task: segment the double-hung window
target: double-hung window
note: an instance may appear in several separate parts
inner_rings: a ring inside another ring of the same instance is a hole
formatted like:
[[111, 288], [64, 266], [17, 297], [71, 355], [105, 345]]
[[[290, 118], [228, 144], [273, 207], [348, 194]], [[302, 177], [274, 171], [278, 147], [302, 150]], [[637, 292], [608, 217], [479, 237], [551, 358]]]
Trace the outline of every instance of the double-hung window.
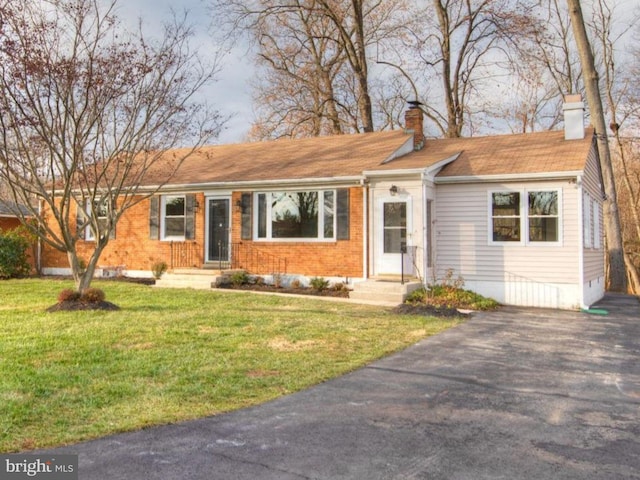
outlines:
[[186, 213], [185, 204], [185, 195], [178, 195], [174, 196], [168, 195], [163, 197], [162, 198], [162, 239], [177, 239], [181, 240], [185, 238]]
[[[96, 224], [99, 230], [98, 231], [101, 236], [108, 229], [109, 213], [109, 199], [103, 199], [102, 201], [98, 200], [93, 200], [93, 209], [91, 204], [92, 200], [87, 200], [85, 211], [82, 216], [82, 221], [83, 223], [93, 215], [96, 217]], [[85, 240], [90, 241], [95, 241], [95, 237], [94, 232], [90, 225], [86, 225], [84, 232]]]
[[560, 242], [560, 190], [524, 190], [522, 191], [505, 191], [491, 192], [490, 199], [491, 242], [496, 243], [510, 242], [517, 243], [546, 243], [551, 244]]
[[261, 192], [256, 194], [257, 211], [255, 219], [256, 225], [255, 231], [257, 239], [274, 240], [334, 240], [336, 236], [336, 190], [312, 190], [310, 191], [293, 191]]
[[528, 192], [528, 242], [558, 242], [559, 238], [558, 191], [554, 190], [552, 191], [534, 191]]
[[521, 220], [520, 209], [521, 197], [520, 192], [493, 192], [491, 196], [492, 202], [491, 206], [492, 218], [492, 238], [494, 242], [519, 242], [521, 239]]

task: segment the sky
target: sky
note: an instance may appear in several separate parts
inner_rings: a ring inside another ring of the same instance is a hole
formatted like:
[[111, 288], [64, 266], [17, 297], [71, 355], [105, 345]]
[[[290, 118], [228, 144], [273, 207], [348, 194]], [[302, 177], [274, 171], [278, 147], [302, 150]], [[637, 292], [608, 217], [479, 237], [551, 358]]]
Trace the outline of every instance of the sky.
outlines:
[[[226, 127], [215, 143], [225, 144], [243, 142], [249, 130], [253, 117], [251, 93], [249, 82], [253, 72], [253, 67], [245, 47], [238, 46], [226, 55], [222, 63], [222, 68], [217, 78], [217, 82], [204, 90], [207, 101], [224, 116], [234, 115], [226, 124]], [[119, 0], [117, 13], [121, 19], [136, 22], [136, 19], [141, 18], [144, 26], [151, 32], [160, 30], [163, 21], [172, 18], [172, 9], [180, 13], [185, 10], [189, 11], [188, 21], [195, 27], [196, 37], [194, 43], [206, 59], [207, 52], [213, 52], [218, 49], [213, 42], [210, 27], [211, 14], [206, 7], [206, 0]]]
[[[202, 92], [208, 102], [224, 116], [232, 115], [225, 128], [215, 143], [225, 144], [244, 142], [253, 118], [250, 81], [254, 71], [251, 56], [247, 54], [246, 47], [237, 46], [225, 56], [217, 82]], [[120, 18], [135, 22], [139, 17], [150, 32], [160, 29], [163, 21], [171, 18], [172, 9], [181, 12], [185, 10], [189, 12], [189, 20], [196, 30], [196, 39], [194, 43], [198, 45], [203, 55], [218, 50], [211, 35], [211, 11], [207, 8], [208, 0], [119, 0], [118, 11]], [[616, 7], [632, 12], [640, 7], [640, 0], [616, 0]]]

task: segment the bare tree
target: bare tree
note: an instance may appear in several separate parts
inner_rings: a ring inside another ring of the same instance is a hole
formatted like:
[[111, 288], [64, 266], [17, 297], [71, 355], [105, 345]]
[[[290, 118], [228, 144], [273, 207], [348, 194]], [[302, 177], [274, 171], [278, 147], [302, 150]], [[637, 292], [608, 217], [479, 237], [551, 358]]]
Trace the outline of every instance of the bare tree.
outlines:
[[375, 117], [371, 89], [369, 50], [376, 40], [387, 35], [395, 29], [390, 25], [407, 12], [402, 7], [404, 0], [383, 0], [372, 2], [352, 0], [211, 0], [220, 26], [225, 35], [249, 34], [257, 51], [260, 69], [255, 98], [259, 117], [252, 134], [255, 139], [270, 136], [294, 136], [373, 131]]
[[331, 22], [314, 8], [295, 8], [284, 14], [261, 16], [253, 28], [258, 46], [258, 65], [261, 73], [255, 82], [254, 106], [257, 111], [258, 121], [254, 125], [250, 137], [256, 140], [269, 138], [315, 136], [323, 134], [339, 134], [348, 129], [346, 116], [341, 113], [342, 102], [338, 95], [340, 77], [346, 61], [345, 56], [334, 40], [337, 34]]
[[[27, 206], [36, 223], [27, 223], [42, 241], [67, 255], [77, 289], [82, 292], [89, 287], [99, 258], [124, 212], [154, 192], [140, 188], [161, 160], [163, 175], [154, 177], [155, 185], [162, 185], [193, 151], [216, 135], [223, 122], [219, 115], [194, 102], [194, 95], [215, 76], [217, 66], [204, 64], [189, 46], [191, 32], [184, 18], [165, 25], [161, 37], [156, 41], [146, 38], [140, 31], [128, 32], [114, 15], [115, 0], [103, 9], [99, 0], [44, 0], [37, 2], [2, 0], [0, 6], [0, 177], [10, 188], [11, 201]], [[78, 241], [92, 238], [95, 246], [89, 259], [81, 259], [78, 254]], [[167, 150], [186, 143], [192, 147], [166, 160]]]
[[640, 274], [633, 257], [636, 247], [632, 239], [640, 239], [640, 194], [638, 182], [638, 172], [632, 162], [637, 153], [632, 142], [623, 135], [629, 121], [640, 108], [635, 93], [635, 73], [630, 70], [621, 70], [621, 65], [627, 65], [631, 62], [621, 62], [616, 58], [619, 44], [635, 22], [632, 13], [626, 12], [629, 17], [625, 18], [626, 25], [621, 27], [622, 22], [616, 20], [614, 13], [615, 7], [602, 0], [594, 2], [590, 29], [594, 37], [594, 48], [600, 61], [601, 69], [601, 83], [605, 99], [605, 105], [609, 117], [610, 143], [615, 170], [616, 183], [621, 189], [619, 195], [627, 200], [619, 204], [620, 214], [625, 220], [622, 224], [622, 233], [629, 241], [625, 242], [624, 255], [625, 264], [632, 291], [640, 290]]
[[581, 6], [579, 0], [568, 0], [572, 27], [583, 71], [585, 87], [591, 119], [595, 129], [606, 198], [605, 200], [604, 221], [607, 244], [607, 253], [609, 269], [609, 289], [613, 291], [626, 291], [627, 279], [624, 258], [624, 252], [618, 208], [616, 187], [609, 146], [599, 82], [599, 76], [590, 42], [588, 37]]
[[519, 35], [511, 37], [512, 48], [508, 51], [507, 69], [510, 73], [508, 85], [504, 92], [506, 104], [498, 103], [496, 115], [508, 121], [513, 131], [533, 131], [553, 128], [563, 121], [561, 104], [566, 93], [581, 93], [583, 90], [580, 65], [572, 34], [568, 11], [565, 4], [556, 0], [533, 1], [527, 11], [528, 21], [522, 23], [524, 27]]
[[[458, 137], [472, 132], [472, 120], [477, 113], [481, 113], [485, 98], [492, 102], [497, 100], [490, 95], [495, 91], [496, 79], [508, 73], [500, 65], [506, 49], [510, 48], [510, 37], [528, 27], [529, 22], [528, 15], [521, 10], [520, 2], [496, 0], [432, 0], [431, 2], [418, 4], [411, 14], [413, 21], [406, 23], [395, 37], [403, 43], [379, 43], [378, 61], [391, 66], [398, 72], [398, 78], [406, 79], [408, 95], [420, 97], [405, 100], [420, 100], [427, 118], [440, 135], [447, 137]], [[473, 106], [474, 102], [478, 105], [476, 112]]]

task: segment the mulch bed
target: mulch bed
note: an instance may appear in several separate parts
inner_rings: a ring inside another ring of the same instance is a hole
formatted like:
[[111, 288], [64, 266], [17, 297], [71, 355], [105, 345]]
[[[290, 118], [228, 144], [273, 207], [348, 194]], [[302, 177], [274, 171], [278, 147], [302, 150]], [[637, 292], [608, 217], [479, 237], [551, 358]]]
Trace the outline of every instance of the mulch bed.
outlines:
[[401, 304], [394, 308], [394, 313], [403, 314], [445, 317], [464, 317], [470, 315], [468, 314], [459, 312], [456, 308], [438, 307], [427, 304]]
[[215, 288], [222, 288], [226, 289], [265, 292], [278, 293], [304, 295], [330, 297], [345, 298], [349, 298], [349, 290], [338, 290], [328, 289], [320, 291], [312, 288], [293, 288], [277, 287], [273, 285], [261, 284], [248, 284], [236, 286], [228, 284], [230, 285], [220, 285]]
[[70, 301], [64, 301], [51, 306], [46, 310], [47, 312], [70, 311], [85, 311], [89, 310], [108, 311], [115, 311], [120, 310], [120, 307], [108, 301], [96, 302]]

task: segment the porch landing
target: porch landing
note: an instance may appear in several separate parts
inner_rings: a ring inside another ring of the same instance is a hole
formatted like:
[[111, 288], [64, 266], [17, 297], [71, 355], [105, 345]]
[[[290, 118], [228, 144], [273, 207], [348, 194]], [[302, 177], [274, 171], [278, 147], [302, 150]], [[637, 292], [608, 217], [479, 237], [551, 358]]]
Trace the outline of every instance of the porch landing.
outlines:
[[380, 278], [373, 278], [362, 282], [354, 283], [353, 290], [349, 295], [350, 299], [373, 302], [401, 304], [414, 291], [421, 287], [422, 283], [416, 279], [406, 280], [402, 283], [400, 278], [392, 277], [382, 277]]
[[[354, 283], [353, 289], [349, 294], [349, 299], [358, 302], [386, 305], [403, 303], [406, 297], [423, 285], [418, 279], [407, 279], [402, 283], [400, 277], [380, 277]], [[157, 280], [155, 286], [161, 288], [189, 288], [210, 290], [220, 277], [227, 276], [235, 270], [225, 270], [189, 268], [183, 268], [173, 270], [164, 274], [161, 279]]]
[[205, 289], [210, 289], [219, 277], [230, 271], [226, 270], [222, 271], [213, 269], [184, 268], [173, 270], [164, 274], [159, 280], [156, 280], [155, 286], [161, 288], [182, 288]]

